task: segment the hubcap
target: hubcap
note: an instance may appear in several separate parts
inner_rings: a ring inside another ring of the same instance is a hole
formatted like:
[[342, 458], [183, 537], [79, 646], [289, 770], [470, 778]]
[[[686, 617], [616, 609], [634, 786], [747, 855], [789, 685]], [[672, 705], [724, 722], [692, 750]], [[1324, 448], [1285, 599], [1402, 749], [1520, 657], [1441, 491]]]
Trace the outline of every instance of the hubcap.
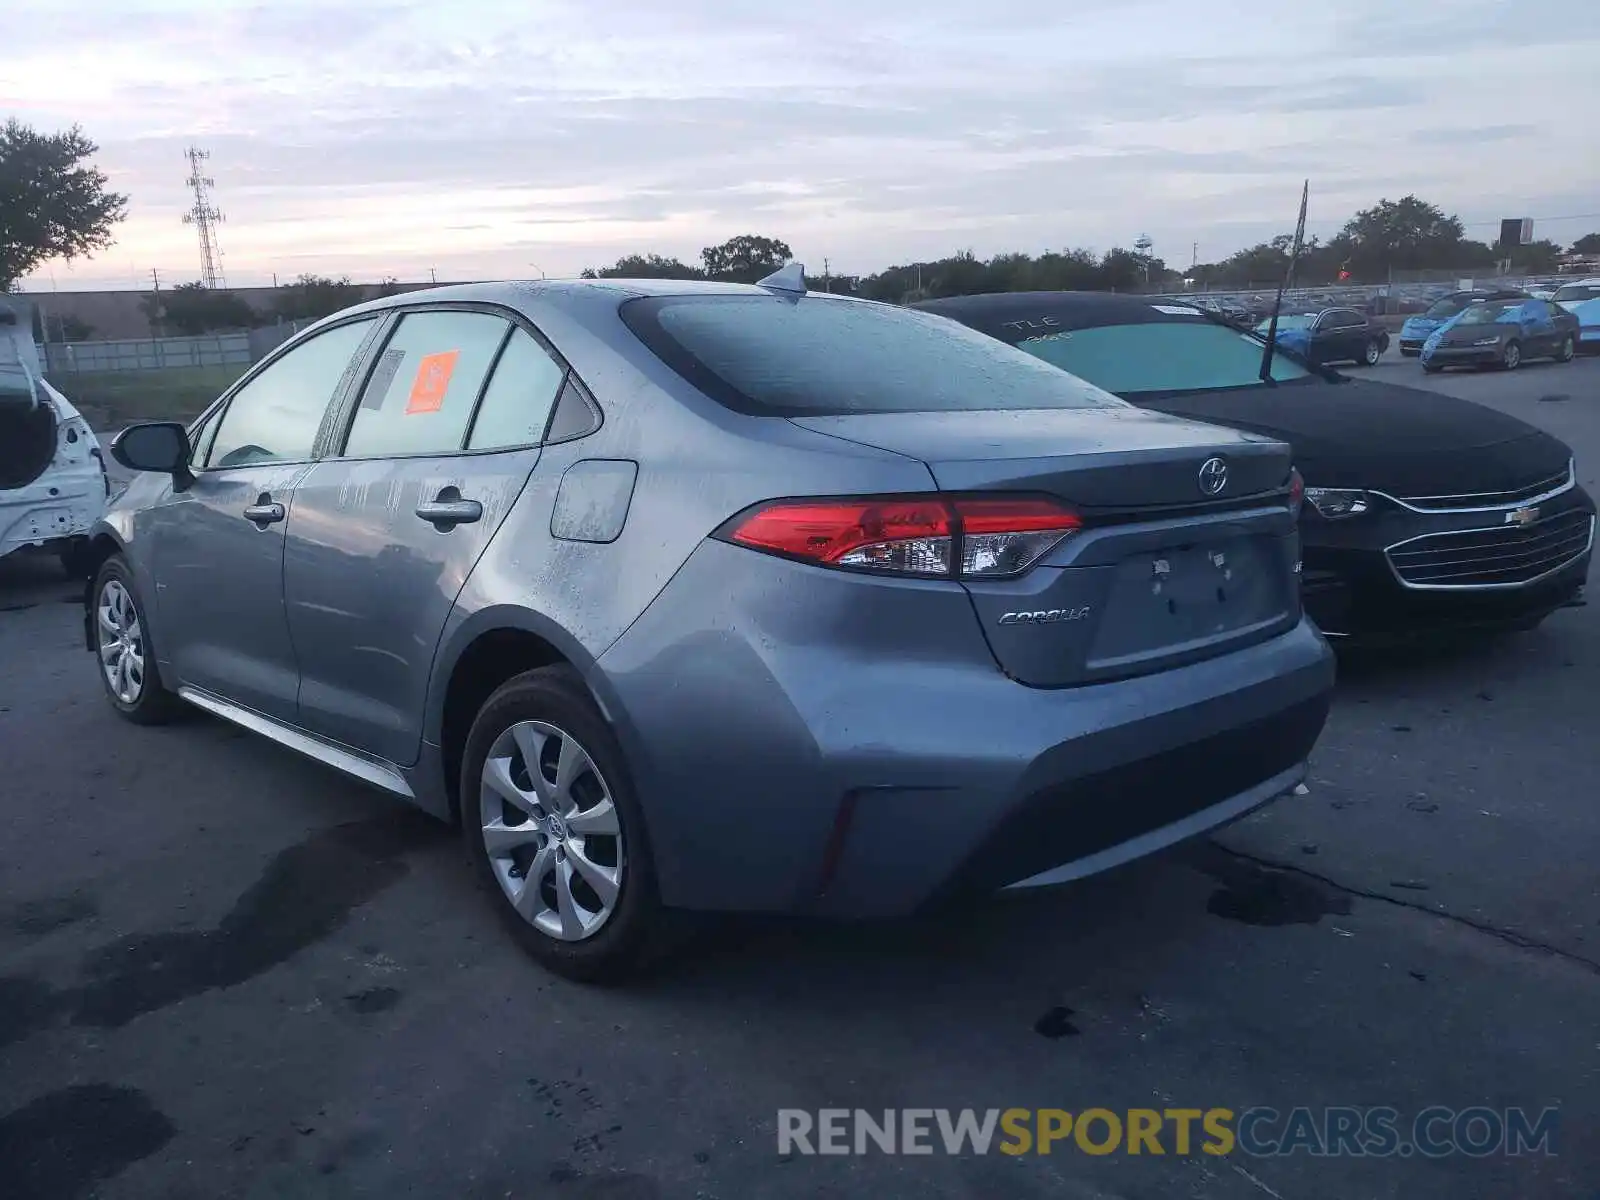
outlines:
[[126, 704], [134, 704], [143, 690], [145, 661], [142, 629], [132, 597], [122, 582], [112, 578], [102, 587], [97, 606], [97, 618], [100, 660], [108, 688], [116, 698]]
[[1505, 353], [1505, 364], [1509, 367], [1515, 367], [1520, 362], [1520, 348], [1514, 344], [1507, 346]]
[[480, 792], [480, 826], [490, 864], [503, 892], [520, 915], [546, 935], [562, 941], [579, 941], [594, 935], [614, 912], [623, 884], [625, 857], [619, 819], [610, 789], [588, 752], [570, 734], [542, 721], [523, 721], [502, 732], [491, 747], [482, 772]]
[[1380, 351], [1376, 345], [1369, 345], [1366, 354], [1366, 362], [1370, 365], [1375, 365], [1378, 361], [1380, 357]]

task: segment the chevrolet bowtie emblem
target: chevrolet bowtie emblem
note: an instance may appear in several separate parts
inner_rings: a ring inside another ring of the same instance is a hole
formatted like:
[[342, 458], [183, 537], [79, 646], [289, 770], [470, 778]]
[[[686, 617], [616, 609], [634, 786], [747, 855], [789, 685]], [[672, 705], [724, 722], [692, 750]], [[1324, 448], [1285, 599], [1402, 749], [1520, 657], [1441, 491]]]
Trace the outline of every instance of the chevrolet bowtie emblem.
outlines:
[[1513, 510], [1505, 514], [1505, 523], [1526, 526], [1531, 524], [1538, 520], [1541, 510], [1535, 506]]

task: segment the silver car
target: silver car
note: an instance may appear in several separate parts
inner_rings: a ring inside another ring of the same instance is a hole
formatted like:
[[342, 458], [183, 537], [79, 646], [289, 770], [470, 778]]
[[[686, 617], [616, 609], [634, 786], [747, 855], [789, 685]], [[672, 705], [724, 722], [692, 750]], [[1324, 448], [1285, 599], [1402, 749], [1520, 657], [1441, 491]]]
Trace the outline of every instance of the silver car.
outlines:
[[757, 286], [617, 281], [481, 284], [385, 298], [321, 321], [258, 365], [190, 426], [145, 423], [122, 432], [112, 453], [139, 474], [95, 530], [84, 629], [112, 707], [141, 724], [195, 705], [460, 824], [473, 864], [509, 925], [538, 959], [574, 978], [616, 979], [658, 957], [683, 910], [891, 917], [975, 891], [1054, 884], [1103, 870], [1225, 822], [1296, 788], [1324, 722], [1335, 672], [1327, 645], [1301, 615], [1298, 582], [1298, 481], [1285, 443], [1139, 410], [1014, 348], [937, 316], [807, 291], [790, 267]]

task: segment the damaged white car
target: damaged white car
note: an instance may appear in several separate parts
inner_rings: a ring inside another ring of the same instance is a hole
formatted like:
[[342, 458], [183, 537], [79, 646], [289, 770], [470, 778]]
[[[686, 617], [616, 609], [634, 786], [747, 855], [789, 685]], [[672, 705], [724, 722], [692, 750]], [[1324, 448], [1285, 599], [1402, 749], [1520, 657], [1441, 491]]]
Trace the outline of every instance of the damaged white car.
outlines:
[[0, 303], [0, 558], [29, 545], [52, 548], [69, 574], [81, 575], [85, 535], [106, 507], [110, 485], [100, 444], [76, 408], [40, 375], [30, 334], [10, 309]]

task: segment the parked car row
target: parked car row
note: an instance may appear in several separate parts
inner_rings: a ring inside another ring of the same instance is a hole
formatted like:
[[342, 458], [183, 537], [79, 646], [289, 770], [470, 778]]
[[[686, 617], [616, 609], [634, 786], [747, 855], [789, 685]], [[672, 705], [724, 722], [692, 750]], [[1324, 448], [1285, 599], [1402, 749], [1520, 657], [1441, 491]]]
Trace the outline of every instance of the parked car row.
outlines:
[[1206, 830], [1297, 789], [1328, 712], [1334, 672], [1327, 633], [1384, 634], [1452, 625], [1527, 626], [1574, 596], [1587, 565], [1596, 517], [1563, 444], [1527, 425], [1458, 400], [1345, 377], [1191, 306], [1101, 294], [967, 297], [908, 309], [808, 291], [795, 264], [754, 286], [616, 280], [473, 285], [389, 297], [336, 314], [278, 348], [189, 425], [147, 422], [120, 433], [111, 452], [138, 475], [94, 529], [83, 632], [111, 706], [130, 721], [153, 724], [198, 706], [454, 821], [495, 909], [534, 956], [574, 978], [619, 979], [662, 954], [686, 910], [893, 916], [968, 894], [1077, 880]]

